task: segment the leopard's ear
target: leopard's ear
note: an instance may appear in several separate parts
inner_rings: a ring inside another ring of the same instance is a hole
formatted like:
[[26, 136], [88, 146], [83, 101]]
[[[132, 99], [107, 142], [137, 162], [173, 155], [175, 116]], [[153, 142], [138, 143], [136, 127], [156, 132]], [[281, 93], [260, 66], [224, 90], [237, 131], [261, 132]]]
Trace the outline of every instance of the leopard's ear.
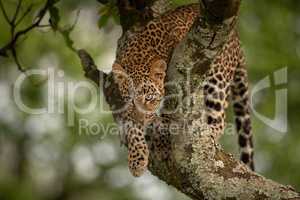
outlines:
[[112, 71], [115, 72], [119, 71], [120, 72], [125, 72], [125, 71], [120, 64], [119, 64], [115, 62], [112, 67]]
[[152, 65], [151, 69], [157, 72], [165, 72], [167, 69], [167, 65], [166, 61], [162, 59], [157, 59], [159, 60], [155, 60], [152, 64]]
[[127, 76], [126, 73], [126, 72], [121, 65], [115, 62], [112, 67], [112, 71], [114, 75], [114, 79], [121, 84], [125, 81]]
[[157, 60], [156, 60], [152, 63], [150, 73], [152, 78], [157, 81], [163, 81], [166, 73], [167, 68], [167, 64], [164, 59], [159, 59]]

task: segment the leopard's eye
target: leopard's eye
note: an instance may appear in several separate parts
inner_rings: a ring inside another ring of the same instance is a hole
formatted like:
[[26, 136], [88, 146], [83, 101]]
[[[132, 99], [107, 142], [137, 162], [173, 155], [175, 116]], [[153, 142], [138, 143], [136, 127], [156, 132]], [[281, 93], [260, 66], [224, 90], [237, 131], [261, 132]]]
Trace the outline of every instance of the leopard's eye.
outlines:
[[158, 80], [163, 80], [164, 78], [164, 73], [155, 73], [154, 77]]
[[156, 99], [156, 95], [154, 94], [147, 94], [149, 95], [145, 95], [145, 100], [148, 101], [152, 101]]

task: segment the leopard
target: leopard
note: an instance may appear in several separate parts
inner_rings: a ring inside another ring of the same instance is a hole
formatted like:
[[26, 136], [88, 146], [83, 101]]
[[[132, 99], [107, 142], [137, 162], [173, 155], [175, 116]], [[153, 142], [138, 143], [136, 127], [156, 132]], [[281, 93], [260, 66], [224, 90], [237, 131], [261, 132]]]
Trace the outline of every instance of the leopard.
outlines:
[[[199, 4], [192, 4], [179, 7], [151, 20], [141, 29], [128, 39], [117, 54], [116, 59], [112, 67], [112, 71], [114, 79], [118, 86], [123, 101], [126, 102], [126, 109], [118, 113], [115, 117], [120, 124], [122, 132], [121, 141], [128, 147], [128, 166], [129, 170], [133, 176], [138, 177], [142, 175], [147, 169], [149, 162], [149, 149], [145, 136], [145, 127], [154, 120], [161, 105], [162, 100], [165, 94], [164, 86], [166, 77], [166, 72], [173, 52], [176, 47], [188, 33], [197, 18], [201, 15]], [[225, 124], [225, 111], [228, 106], [230, 99], [232, 100], [235, 114], [236, 129], [238, 133], [238, 139], [241, 152], [241, 160], [252, 169], [254, 169], [253, 158], [253, 146], [251, 130], [248, 90], [247, 73], [244, 55], [240, 47], [240, 41], [237, 31], [234, 29], [230, 34], [222, 49], [218, 54], [204, 76], [206, 81], [204, 86], [206, 119], [207, 124], [216, 135], [220, 135], [224, 132]]]

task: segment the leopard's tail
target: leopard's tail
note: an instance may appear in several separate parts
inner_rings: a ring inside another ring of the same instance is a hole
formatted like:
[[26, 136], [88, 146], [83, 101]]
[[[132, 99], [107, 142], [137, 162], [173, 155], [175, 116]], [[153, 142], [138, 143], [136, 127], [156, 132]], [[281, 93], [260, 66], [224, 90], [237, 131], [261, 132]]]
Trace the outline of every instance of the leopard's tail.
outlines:
[[240, 63], [235, 72], [233, 83], [231, 89], [233, 105], [233, 108], [235, 116], [236, 129], [238, 134], [238, 141], [240, 149], [240, 157], [241, 161], [247, 165], [251, 169], [254, 171], [255, 167], [254, 168], [253, 151], [253, 138], [251, 130], [250, 107], [249, 98], [248, 83], [247, 72], [245, 66], [245, 62], [243, 56], [240, 59]]

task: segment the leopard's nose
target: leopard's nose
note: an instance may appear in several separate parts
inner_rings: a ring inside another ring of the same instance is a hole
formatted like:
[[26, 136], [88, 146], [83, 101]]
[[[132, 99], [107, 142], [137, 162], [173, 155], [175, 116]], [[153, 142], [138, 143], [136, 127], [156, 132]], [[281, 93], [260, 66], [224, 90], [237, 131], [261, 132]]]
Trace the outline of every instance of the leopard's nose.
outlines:
[[144, 122], [145, 114], [138, 109], [135, 111], [138, 121], [139, 119], [142, 123], [143, 120]]
[[153, 107], [151, 102], [146, 101], [142, 98], [139, 98], [135, 100], [134, 103], [137, 109], [141, 112], [145, 114], [153, 111], [153, 110], [152, 106]]

